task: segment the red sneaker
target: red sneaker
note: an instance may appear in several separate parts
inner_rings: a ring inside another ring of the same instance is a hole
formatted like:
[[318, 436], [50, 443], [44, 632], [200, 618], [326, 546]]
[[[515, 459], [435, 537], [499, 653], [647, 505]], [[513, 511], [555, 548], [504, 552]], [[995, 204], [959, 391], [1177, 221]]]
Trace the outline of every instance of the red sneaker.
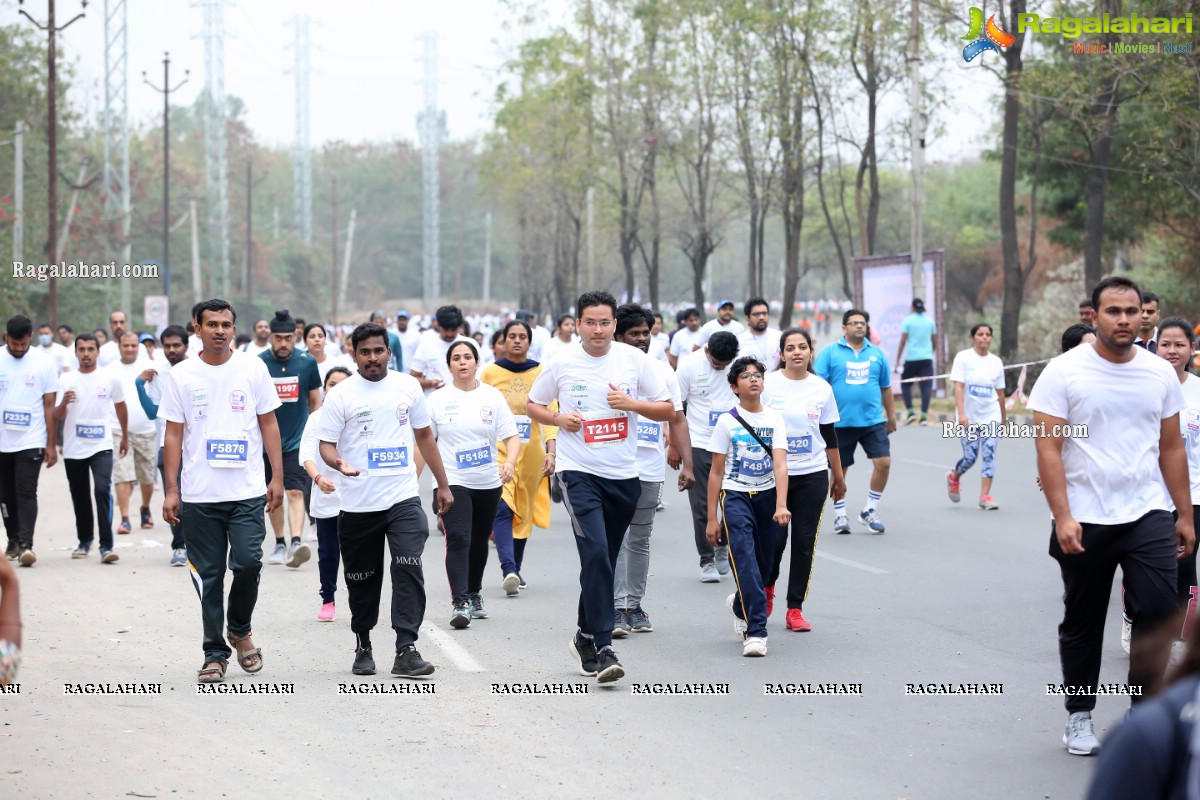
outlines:
[[767, 614], [768, 618], [771, 615], [773, 608], [775, 589], [774, 585], [765, 587]]
[[811, 626], [803, 616], [801, 609], [795, 608], [789, 608], [786, 617], [786, 625], [789, 630], [800, 632], [807, 632], [812, 630]]
[[949, 499], [956, 504], [960, 501], [960, 478], [956, 475], [954, 471], [949, 471], [946, 476], [947, 484], [947, 488]]

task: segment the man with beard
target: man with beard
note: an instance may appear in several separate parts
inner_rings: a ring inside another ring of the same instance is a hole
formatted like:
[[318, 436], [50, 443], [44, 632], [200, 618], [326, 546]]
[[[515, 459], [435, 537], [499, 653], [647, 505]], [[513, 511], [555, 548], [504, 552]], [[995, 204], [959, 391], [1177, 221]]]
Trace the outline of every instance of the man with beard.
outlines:
[[[132, 529], [130, 518], [130, 503], [135, 483], [139, 485], [141, 497], [140, 524], [141, 529], [151, 529], [154, 525], [150, 507], [154, 486], [155, 459], [157, 452], [157, 431], [155, 422], [148, 417], [140, 404], [128, 406], [128, 451], [117, 458], [113, 466], [112, 482], [115, 488], [116, 500], [121, 522], [117, 530], [118, 534], [129, 534]], [[137, 396], [136, 380], [144, 370], [155, 366], [141, 346], [136, 333], [129, 332], [119, 337], [120, 360], [106, 368], [118, 377], [121, 383], [123, 396], [133, 398]], [[110, 431], [115, 435], [115, 426], [110, 426]]]
[[746, 301], [744, 308], [747, 324], [746, 329], [738, 335], [739, 347], [738, 352], [739, 356], [753, 356], [766, 366], [768, 373], [775, 370], [780, 360], [780, 345], [781, 332], [777, 329], [769, 327], [769, 305], [765, 299], [757, 297]]
[[256, 321], [254, 328], [254, 335], [252, 341], [248, 342], [239, 349], [253, 356], [257, 356], [269, 349], [271, 332], [269, 323], [266, 319]]
[[713, 333], [720, 331], [726, 331], [738, 336], [746, 329], [741, 323], [734, 319], [735, 307], [732, 300], [723, 300], [718, 303], [717, 314], [716, 318], [707, 322], [700, 328], [699, 333], [698, 345], [706, 345]]
[[[321, 406], [321, 380], [316, 362], [309, 354], [296, 351], [294, 340], [295, 323], [286, 309], [277, 311], [270, 323], [271, 337], [268, 350], [258, 355], [267, 366], [281, 403], [275, 412], [280, 432], [283, 461], [283, 481], [286, 497], [287, 515], [290, 519], [290, 544], [284, 544], [284, 506], [279, 506], [270, 516], [275, 539], [275, 548], [268, 560], [269, 565], [285, 564], [294, 569], [310, 559], [311, 549], [301, 538], [305, 519], [306, 495], [312, 485], [299, 460], [299, 446], [309, 415]], [[270, 463], [264, 461], [268, 483], [273, 475]]]

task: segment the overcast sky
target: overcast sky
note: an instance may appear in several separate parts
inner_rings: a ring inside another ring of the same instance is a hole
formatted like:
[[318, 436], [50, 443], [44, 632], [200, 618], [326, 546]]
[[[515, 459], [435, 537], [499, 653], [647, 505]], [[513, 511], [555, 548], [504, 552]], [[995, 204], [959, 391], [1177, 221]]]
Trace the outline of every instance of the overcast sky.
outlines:
[[[248, 124], [262, 143], [289, 147], [295, 137], [292, 17], [305, 13], [311, 16], [310, 140], [314, 148], [329, 140], [417, 139], [416, 117], [423, 102], [420, 35], [427, 30], [438, 34], [438, 101], [446, 114], [451, 138], [483, 134], [490, 127], [490, 101], [499, 78], [499, 70], [516, 37], [503, 29], [508, 12], [499, 0], [446, 0], [388, 3], [359, 0], [239, 0], [225, 4], [225, 90], [246, 102]], [[182, 79], [185, 67], [192, 76], [171, 102], [186, 105], [195, 101], [205, 81], [202, 9], [184, 0], [127, 0], [130, 122], [135, 125], [158, 124], [163, 97], [142, 82], [142, 71], [161, 86], [163, 50], [170, 50], [172, 84]], [[957, 49], [950, 48], [926, 72], [941, 77], [953, 99], [944, 138], [930, 143], [927, 159], [932, 162], [971, 158], [989, 144], [983, 140], [995, 114], [989, 100], [1000, 94], [997, 79], [974, 65], [965, 69]], [[77, 63], [80, 81], [68, 101], [98, 120], [103, 108], [103, 0], [91, 0], [85, 17], [60, 36], [64, 55]], [[904, 86], [883, 108], [885, 118], [908, 118], [907, 90]], [[59, 24], [80, 11], [80, 0], [56, 0]], [[545, 20], [552, 23], [568, 6], [567, 0], [547, 0]], [[18, 21], [16, 0], [0, 0], [3, 22]], [[44, 22], [47, 0], [27, 0], [25, 8]]]

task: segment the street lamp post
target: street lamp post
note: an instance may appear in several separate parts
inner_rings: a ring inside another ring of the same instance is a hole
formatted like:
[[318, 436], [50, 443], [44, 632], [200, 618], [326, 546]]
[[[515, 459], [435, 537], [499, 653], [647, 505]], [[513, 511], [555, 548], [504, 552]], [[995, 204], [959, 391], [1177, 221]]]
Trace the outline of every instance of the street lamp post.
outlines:
[[169, 210], [170, 190], [169, 161], [170, 145], [169, 122], [169, 95], [183, 86], [190, 76], [190, 70], [185, 70], [185, 78], [175, 87], [170, 87], [169, 76], [169, 52], [165, 52], [163, 61], [164, 71], [164, 82], [161, 89], [148, 80], [145, 70], [142, 74], [144, 82], [156, 91], [163, 93], [163, 141], [164, 153], [162, 227], [162, 240], [163, 256], [162, 265], [164, 280], [164, 293], [167, 297], [169, 305], [170, 291], [169, 244], [170, 222]]

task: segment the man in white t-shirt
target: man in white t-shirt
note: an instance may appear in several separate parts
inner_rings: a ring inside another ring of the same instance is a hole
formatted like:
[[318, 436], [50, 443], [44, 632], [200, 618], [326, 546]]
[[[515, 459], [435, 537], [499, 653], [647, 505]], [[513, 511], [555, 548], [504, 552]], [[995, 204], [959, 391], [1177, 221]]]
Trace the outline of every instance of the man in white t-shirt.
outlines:
[[357, 675], [376, 674], [370, 633], [378, 621], [386, 547], [391, 557], [391, 625], [396, 635], [396, 654], [391, 674], [413, 678], [430, 675], [436, 667], [423, 659], [415, 646], [426, 606], [422, 555], [428, 535], [428, 522], [420, 503], [414, 448], [419, 448], [437, 484], [438, 513], [443, 515], [454, 503], [432, 428], [424, 394], [414, 377], [387, 369], [391, 355], [386, 328], [366, 322], [354, 330], [351, 338], [358, 372], [332, 388], [326, 396], [317, 432], [321, 459], [344, 476], [339, 489], [341, 504], [338, 533], [356, 649], [352, 672]]
[[[202, 605], [204, 665], [197, 675], [200, 683], [222, 682], [233, 645], [239, 665], [248, 673], [258, 673], [263, 667], [262, 652], [252, 642], [252, 620], [262, 568], [262, 543], [266, 535], [264, 511], [271, 513], [283, 500], [281, 439], [274, 410], [281, 404], [265, 363], [259, 358], [230, 349], [236, 335], [235, 312], [225, 300], [213, 299], [199, 304], [196, 315], [203, 348], [198, 356], [181, 361], [169, 371], [159, 412], [167, 422], [163, 461], [168, 483], [162, 514], [169, 524], [183, 523], [186, 531], [188, 561]], [[222, 604], [226, 567], [234, 574], [228, 593], [228, 646], [224, 637], [225, 614]], [[264, 448], [272, 465], [272, 482], [266, 484], [263, 463]], [[181, 473], [182, 485], [172, 482]]]
[[769, 326], [769, 306], [765, 298], [751, 298], [743, 305], [748, 327], [738, 335], [740, 356], [754, 356], [766, 366], [768, 373], [775, 371], [780, 359], [780, 349], [781, 331]]
[[[1125, 608], [1133, 623], [1128, 685], [1141, 692], [1158, 682], [1166, 668], [1169, 650], [1157, 647], [1152, 635], [1158, 625], [1176, 613], [1176, 560], [1192, 552], [1195, 542], [1192, 514], [1181, 514], [1173, 523], [1170, 503], [1183, 510], [1191, 505], [1187, 458], [1178, 418], [1185, 405], [1177, 376], [1168, 363], [1133, 345], [1142, 310], [1140, 289], [1129, 279], [1118, 276], [1103, 279], [1092, 292], [1097, 315], [1097, 340], [1056, 357], [1044, 368], [1027, 403], [1043, 433], [1036, 441], [1040, 481], [1053, 515], [1050, 553], [1060, 565], [1064, 589], [1064, 616], [1059, 628], [1059, 647], [1068, 720], [1063, 740], [1071, 754], [1091, 755], [1099, 749], [1091, 717], [1100, 678], [1103, 628], [1116, 567], [1122, 569]], [[1065, 425], [1080, 426], [1064, 432]]]
[[525, 311], [517, 311], [515, 318], [530, 325], [532, 333], [531, 343], [528, 355], [530, 360], [541, 362], [544, 357], [543, 349], [551, 337], [550, 331], [543, 326], [539, 325], [537, 321], [537, 313]]
[[62, 345], [54, 341], [53, 330], [48, 323], [42, 323], [38, 329], [38, 345], [39, 351], [51, 358], [56, 364], [61, 374], [78, 368], [78, 364], [69, 350]]
[[[155, 527], [150, 508], [154, 487], [156, 460], [158, 446], [157, 425], [147, 415], [139, 403], [129, 403], [128, 408], [128, 424], [129, 446], [127, 452], [115, 460], [112, 476], [120, 522], [116, 532], [128, 535], [132, 529], [130, 518], [130, 501], [135, 483], [139, 484], [141, 494], [140, 525], [143, 530]], [[136, 379], [145, 369], [157, 369], [156, 365], [146, 356], [136, 333], [128, 332], [120, 338], [120, 360], [107, 367], [121, 382], [123, 396], [132, 400], [137, 398]], [[110, 431], [116, 436], [115, 426], [110, 426]], [[110, 414], [113, 422], [117, 419]]]
[[240, 349], [252, 356], [257, 356], [269, 349], [271, 336], [270, 323], [266, 319], [256, 320], [253, 331], [253, 339], [242, 346]]
[[474, 340], [461, 334], [463, 319], [461, 311], [455, 306], [442, 306], [437, 311], [434, 324], [435, 334], [422, 336], [414, 354], [412, 362], [408, 365], [410, 374], [417, 379], [426, 396], [442, 386], [450, 379], [446, 361], [446, 355], [451, 344], [457, 341], [468, 341], [475, 345]]
[[[665, 362], [648, 359], [652, 369], [658, 372], [667, 387], [675, 412], [670, 422], [639, 420], [637, 426], [637, 454], [640, 494], [614, 569], [614, 638], [622, 638], [630, 632], [652, 632], [652, 623], [640, 604], [645, 596], [650, 564], [650, 541], [656, 512], [665, 483], [666, 444], [669, 440], [682, 458], [671, 463], [673, 470], [682, 467], [677, 486], [677, 491], [685, 491], [693, 485], [690, 441], [678, 381], [675, 374]], [[627, 304], [619, 307], [615, 317], [615, 341], [635, 347], [646, 353], [651, 342], [650, 335], [654, 315], [638, 305]]]
[[700, 318], [698, 310], [694, 308], [690, 308], [680, 313], [679, 320], [683, 327], [675, 332], [670, 341], [670, 345], [667, 351], [670, 364], [673, 369], [678, 369], [679, 360], [691, 353], [699, 347], [699, 340]]
[[[611, 646], [614, 616], [614, 569], [624, 535], [634, 515], [641, 490], [637, 462], [637, 427], [640, 419], [666, 423], [675, 414], [667, 387], [644, 353], [625, 344], [612, 342], [617, 304], [611, 293], [594, 291], [582, 294], [576, 304], [582, 346], [569, 348], [544, 367], [530, 390], [526, 414], [542, 425], [558, 425], [557, 473], [580, 559], [580, 596], [577, 632], [569, 645], [582, 673], [603, 683], [615, 681], [625, 674]], [[561, 411], [553, 413], [547, 407], [557, 399]]]
[[[74, 339], [80, 368], [60, 378], [55, 417], [64, 423], [63, 460], [74, 510], [78, 545], [71, 558], [86, 558], [96, 537], [92, 525], [97, 524], [101, 563], [113, 563], [119, 559], [113, 549], [111, 478], [113, 470], [114, 442], [119, 456], [125, 456], [128, 447], [126, 402], [120, 379], [110, 368], [97, 369], [99, 345], [95, 335], [84, 333]], [[111, 430], [111, 420], [114, 415], [119, 424], [119, 435]], [[93, 487], [96, 507], [93, 517], [92, 501]]]
[[109, 321], [111, 333], [108, 342], [101, 346], [98, 363], [98, 367], [105, 367], [120, 360], [120, 349], [119, 342], [121, 337], [129, 330], [127, 318], [125, 312], [117, 310], [111, 312]]
[[396, 313], [396, 327], [395, 334], [400, 344], [402, 353], [399, 362], [402, 368], [406, 368], [411, 365], [421, 338], [421, 333], [417, 326], [411, 322], [411, 316], [408, 311], [402, 309]]
[[707, 343], [713, 333], [720, 331], [726, 331], [736, 335], [741, 334], [746, 328], [734, 318], [735, 308], [733, 301], [726, 299], [718, 303], [716, 318], [708, 321], [701, 326], [696, 344], [701, 346]]
[[8, 319], [5, 330], [7, 346], [0, 353], [0, 501], [6, 512], [3, 519], [8, 541], [6, 556], [24, 567], [31, 567], [38, 560], [33, 550], [34, 530], [38, 514], [37, 490], [42, 464], [49, 468], [57, 463], [57, 429], [54, 410], [59, 373], [53, 361], [31, 346], [33, 333], [32, 322], [22, 314]]
[[669, 356], [668, 358], [667, 349], [670, 344], [670, 337], [662, 330], [663, 324], [663, 318], [661, 313], [653, 312], [655, 323], [651, 330], [651, 341], [649, 355], [653, 358], [660, 360], [670, 366]]
[[[155, 420], [158, 427], [158, 449], [156, 463], [165, 493], [168, 483], [179, 484], [180, 474], [176, 474], [173, 481], [168, 481], [165, 471], [164, 452], [166, 421], [158, 415], [167, 373], [173, 367], [188, 357], [189, 336], [183, 328], [173, 325], [163, 330], [160, 336], [166, 367], [146, 368], [135, 381], [136, 398], [148, 417]], [[182, 524], [170, 524], [172, 535], [170, 565], [174, 567], [187, 567], [186, 542]]]

